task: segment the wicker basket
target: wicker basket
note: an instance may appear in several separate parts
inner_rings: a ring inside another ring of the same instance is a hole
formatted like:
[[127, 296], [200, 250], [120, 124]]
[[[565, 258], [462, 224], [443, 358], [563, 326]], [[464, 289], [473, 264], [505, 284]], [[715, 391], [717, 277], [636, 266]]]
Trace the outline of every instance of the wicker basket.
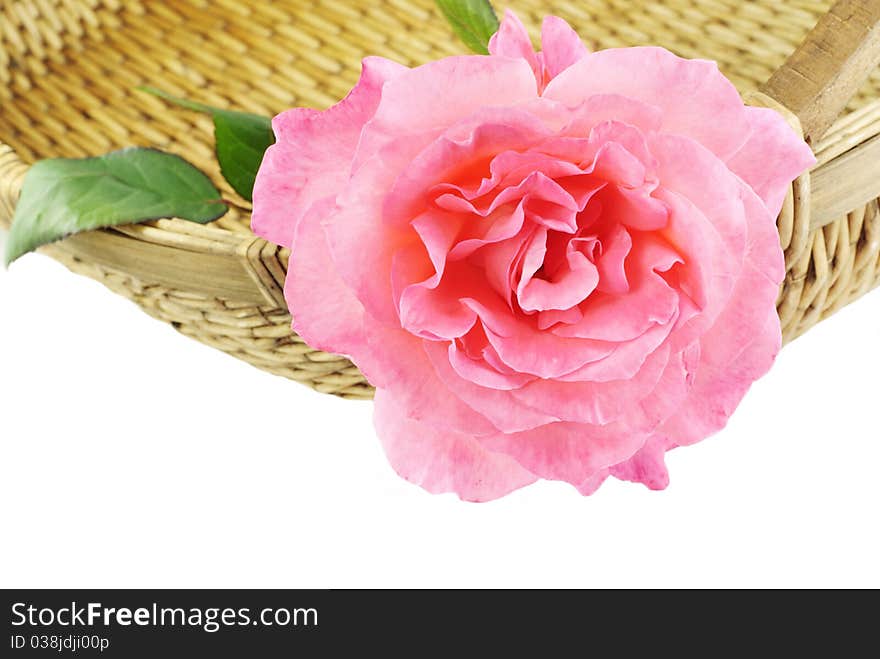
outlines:
[[[376, 53], [410, 65], [463, 51], [430, 0], [288, 0], [283, 2], [226, 0], [0, 0], [0, 223], [9, 222], [28, 163], [44, 157], [82, 157], [129, 145], [150, 145], [179, 153], [210, 173], [229, 196], [213, 157], [210, 118], [170, 109], [159, 100], [133, 90], [145, 83], [215, 105], [270, 115], [296, 105], [326, 107], [342, 97], [356, 81], [362, 56]], [[825, 0], [516, 0], [511, 3], [531, 30], [550, 12], [570, 21], [592, 48], [645, 44], [663, 45], [683, 56], [713, 58], [744, 93], [760, 90], [753, 102], [778, 106], [812, 141], [820, 164], [794, 184], [778, 223], [788, 271], [777, 305], [788, 340], [876, 285], [880, 276], [880, 173], [880, 75], [864, 81], [880, 53], [880, 0], [840, 1], [829, 16]], [[250, 233], [248, 213], [233, 211], [207, 227], [172, 219], [79, 235], [43, 249], [76, 272], [95, 278], [187, 335], [272, 372], [345, 397], [368, 398], [373, 391], [350, 361], [310, 349], [292, 332], [282, 293], [287, 253]], [[857, 91], [842, 117], [825, 133], [825, 127]]]

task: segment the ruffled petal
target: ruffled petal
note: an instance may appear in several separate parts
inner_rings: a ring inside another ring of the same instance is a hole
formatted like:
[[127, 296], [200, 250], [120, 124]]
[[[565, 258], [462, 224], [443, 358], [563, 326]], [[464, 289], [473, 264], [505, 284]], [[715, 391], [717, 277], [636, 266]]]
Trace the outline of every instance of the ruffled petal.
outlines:
[[583, 316], [579, 322], [553, 329], [553, 333], [561, 337], [572, 337], [617, 343], [631, 340], [642, 335], [654, 325], [664, 325], [670, 322], [678, 309], [679, 295], [664, 280], [661, 276], [653, 272], [640, 273], [629, 292], [618, 296], [599, 294], [589, 300], [582, 306]]
[[469, 356], [452, 341], [448, 351], [450, 364], [460, 377], [477, 385], [493, 389], [506, 390], [516, 389], [535, 379], [534, 376], [513, 372], [508, 369], [499, 370], [491, 365], [487, 360], [485, 355], [478, 358], [473, 358]]
[[473, 299], [464, 300], [465, 304], [475, 311], [482, 321], [489, 341], [503, 362], [515, 371], [552, 379], [571, 372], [590, 362], [603, 358], [614, 350], [615, 345], [608, 342], [576, 338], [563, 338], [551, 332], [540, 331], [530, 319], [513, 316], [500, 298], [479, 300]]
[[621, 295], [629, 292], [630, 288], [625, 269], [625, 261], [632, 248], [632, 237], [623, 225], [616, 225], [603, 242], [603, 251], [595, 263], [599, 273], [599, 282], [597, 288], [598, 292], [616, 295]]
[[[626, 124], [637, 127], [644, 135], [659, 131], [663, 124], [662, 110], [649, 100], [640, 100], [613, 93], [598, 93], [585, 97], [569, 110], [570, 116], [566, 124], [558, 133], [564, 136], [587, 137], [595, 126], [608, 121]], [[544, 101], [550, 100], [543, 97]]]
[[[742, 193], [748, 188], [712, 153], [689, 138], [667, 135], [659, 135], [652, 138], [652, 150], [658, 158], [658, 173], [664, 185], [654, 194], [663, 200], [669, 210], [669, 225], [665, 232], [685, 261], [684, 273], [687, 292], [702, 309], [675, 333], [673, 348], [679, 350], [711, 327], [718, 315], [727, 305], [739, 277], [749, 241], [749, 219]], [[752, 192], [748, 190], [759, 205], [754, 209], [766, 220], [768, 214]], [[780, 253], [777, 234], [776, 248]]]
[[[493, 158], [490, 180], [482, 179], [484, 172], [477, 164], [498, 154], [517, 154], [546, 139], [551, 133], [542, 122], [531, 114], [516, 108], [485, 108], [477, 111], [462, 121], [448, 128], [409, 162], [394, 183], [385, 203], [383, 221], [396, 224], [406, 223], [423, 210], [431, 192], [435, 193], [435, 199], [442, 204], [443, 191], [458, 192], [457, 198], [473, 199], [490, 191], [510, 168], [504, 166], [503, 158]], [[479, 189], [470, 191], [449, 182], [473, 179], [480, 180]], [[451, 211], [474, 211], [473, 206], [459, 205], [445, 208]], [[520, 164], [530, 173], [536, 171], [533, 158], [528, 164]], [[486, 209], [484, 214], [488, 214], [493, 209]]]
[[407, 417], [405, 410], [390, 392], [380, 389], [376, 391], [374, 419], [377, 432], [390, 463], [400, 476], [434, 494], [453, 492], [465, 501], [482, 502], [498, 498], [534, 482], [537, 478], [511, 457], [485, 449], [473, 438], [465, 434], [442, 430]]
[[532, 278], [524, 285], [518, 296], [521, 307], [525, 310], [535, 311], [556, 310], [567, 310], [585, 300], [596, 288], [599, 282], [599, 273], [595, 265], [579, 252], [573, 251], [568, 254], [565, 264], [551, 280]]
[[467, 263], [457, 263], [447, 274], [434, 285], [429, 279], [426, 283], [411, 285], [404, 290], [400, 300], [400, 322], [403, 327], [414, 334], [429, 339], [452, 339], [460, 337], [470, 331], [477, 319], [477, 314], [467, 301], [475, 297], [495, 297], [495, 293], [488, 286], [481, 272]]

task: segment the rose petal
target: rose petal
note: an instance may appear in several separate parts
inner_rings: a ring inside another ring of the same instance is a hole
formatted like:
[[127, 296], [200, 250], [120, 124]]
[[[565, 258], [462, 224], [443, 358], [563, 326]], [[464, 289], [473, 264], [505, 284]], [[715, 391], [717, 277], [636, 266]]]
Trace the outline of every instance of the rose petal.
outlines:
[[463, 336], [472, 329], [477, 319], [477, 314], [461, 301], [473, 293], [467, 289], [468, 279], [460, 269], [459, 276], [448, 275], [435, 287], [422, 284], [415, 284], [404, 290], [400, 300], [400, 322], [402, 327], [417, 336], [431, 340], [441, 339], [449, 340]]
[[603, 218], [606, 222], [614, 224], [622, 224], [631, 229], [639, 231], [655, 231], [665, 228], [668, 223], [668, 208], [664, 202], [652, 195], [653, 191], [650, 186], [643, 186], [633, 189], [616, 185], [608, 185], [597, 196], [604, 209]]
[[629, 341], [643, 334], [653, 325], [664, 325], [670, 322], [678, 308], [679, 296], [660, 275], [650, 271], [645, 273], [638, 273], [629, 291], [621, 295], [597, 294], [585, 302], [582, 308], [583, 316], [579, 322], [554, 329], [553, 334], [562, 337], [572, 337], [602, 341], [618, 342]]
[[634, 407], [653, 390], [670, 361], [669, 348], [662, 346], [647, 356], [638, 372], [630, 378], [600, 382], [583, 381], [571, 382], [549, 379], [538, 379], [510, 392], [512, 397], [527, 407], [553, 415], [563, 421], [587, 424], [605, 425], [631, 414]]
[[[693, 388], [679, 410], [658, 429], [659, 433], [668, 437], [677, 445], [688, 445], [702, 440], [723, 428], [753, 382], [769, 370], [781, 346], [781, 336], [778, 316], [774, 308], [763, 323], [754, 323], [746, 345], [742, 346], [745, 336], [739, 335], [726, 345], [721, 342], [727, 338], [707, 337], [702, 343], [702, 350], [706, 357], [697, 372]], [[724, 323], [723, 314], [718, 323]], [[720, 326], [715, 334], [721, 334]]]
[[377, 324], [370, 327], [367, 334], [368, 342], [368, 351], [364, 353], [364, 359], [356, 362], [376, 387], [390, 391], [405, 411], [407, 417], [424, 422], [434, 427], [474, 435], [485, 435], [497, 432], [497, 428], [481, 413], [477, 412], [456, 396], [450, 394], [449, 388], [439, 376], [428, 357], [428, 350], [440, 350], [446, 363], [446, 368], [450, 370], [446, 342], [423, 341], [403, 330]]
[[391, 288], [394, 255], [420, 242], [417, 235], [410, 227], [394, 227], [381, 221], [383, 200], [394, 174], [384, 167], [381, 154], [371, 165], [360, 168], [352, 177], [337, 199], [336, 205], [323, 221], [334, 264], [339, 274], [371, 315], [383, 322], [391, 324], [398, 322], [398, 314]]
[[664, 425], [662, 432], [678, 445], [690, 444], [706, 437], [722, 428], [752, 383], [770, 368], [781, 345], [780, 321], [773, 305], [784, 273], [784, 263], [774, 220], [755, 193], [743, 184], [740, 189], [748, 220], [748, 248], [741, 275], [727, 305], [714, 324], [700, 339], [702, 355], [693, 390], [681, 410]]
[[576, 338], [563, 338], [551, 332], [542, 332], [527, 318], [515, 317], [500, 299], [463, 300], [482, 320], [488, 338], [502, 361], [517, 372], [528, 373], [543, 378], [555, 378], [573, 371], [589, 362], [598, 360], [612, 352], [615, 346], [607, 342]]
[[527, 431], [481, 437], [478, 442], [490, 451], [511, 456], [524, 468], [538, 477], [551, 480], [562, 480], [577, 485], [611, 465], [626, 459], [643, 445], [647, 437], [645, 433], [631, 432], [620, 426], [604, 426], [575, 423], [552, 423]]
[[437, 375], [443, 383], [447, 391], [453, 393], [452, 397], [473, 409], [479, 408], [479, 413], [483, 416], [499, 431], [503, 433], [522, 431], [558, 421], [557, 417], [528, 407], [512, 397], [509, 392], [481, 386], [460, 376], [450, 365], [447, 349], [441, 343], [425, 342], [424, 349]]
[[665, 463], [665, 452], [673, 447], [665, 437], [655, 435], [648, 438], [644, 445], [629, 459], [594, 474], [577, 486], [580, 493], [586, 496], [594, 493], [610, 474], [621, 480], [640, 483], [653, 490], [663, 490], [669, 485], [669, 476]]
[[535, 311], [544, 311], [552, 309], [565, 310], [575, 306], [587, 298], [595, 289], [599, 281], [599, 274], [595, 265], [579, 252], [573, 251], [568, 254], [567, 267], [562, 268], [550, 281], [533, 277], [524, 285], [518, 297], [521, 306], [524, 310]]
[[545, 311], [539, 312], [538, 317], [538, 329], [543, 330], [549, 329], [558, 323], [571, 324], [578, 322], [583, 316], [583, 314], [579, 307], [574, 307], [564, 310], [559, 310], [553, 309]]
[[596, 262], [596, 266], [599, 273], [599, 282], [597, 288], [599, 292], [615, 295], [621, 295], [627, 293], [630, 289], [625, 270], [625, 261], [632, 248], [632, 239], [630, 234], [623, 225], [615, 225], [602, 242], [603, 249]]
[[548, 82], [586, 55], [588, 51], [578, 35], [565, 20], [555, 16], [546, 16], [543, 21], [541, 38], [543, 62], [545, 71], [545, 80]]
[[[676, 332], [674, 348], [679, 349], [707, 330], [728, 301], [739, 274], [747, 247], [748, 217], [743, 199], [745, 189], [756, 199], [755, 195], [713, 154], [692, 140], [678, 136], [660, 135], [651, 138], [652, 152], [658, 157], [658, 172], [663, 184], [654, 194], [666, 203], [670, 213], [670, 222], [664, 234], [686, 261], [690, 294], [697, 303], [703, 305], [701, 313], [691, 319], [683, 329]], [[761, 214], [765, 223], [768, 215], [759, 200], [753, 211]]]
[[468, 257], [487, 245], [512, 243], [516, 245], [518, 241], [512, 239], [522, 231], [525, 220], [525, 212], [522, 201], [512, 209], [508, 205], [495, 210], [482, 221], [478, 218], [468, 217], [465, 223], [466, 235], [450, 251], [447, 257], [451, 260], [460, 260]]
[[560, 136], [588, 137], [595, 126], [608, 121], [625, 124], [638, 128], [644, 136], [657, 131], [662, 127], [662, 110], [653, 103], [613, 93], [608, 94], [603, 93], [587, 96], [569, 110], [570, 117], [567, 123], [559, 132]]
[[[540, 228], [530, 224], [522, 227], [515, 238], [489, 244], [485, 241], [481, 241], [484, 245], [475, 256], [475, 262], [482, 263], [484, 272], [489, 284], [512, 312], [513, 306], [513, 297], [518, 268], [522, 261], [525, 252], [531, 244], [532, 237]], [[522, 218], [522, 208], [520, 204], [516, 209]]]
[[558, 380], [564, 382], [606, 382], [634, 377], [643, 366], [648, 357], [668, 338], [674, 327], [674, 319], [679, 314], [675, 313], [668, 323], [653, 325], [642, 334], [637, 337], [618, 344], [610, 354], [599, 360], [591, 362], [572, 372], [559, 377]]
[[503, 435], [496, 434], [479, 437], [478, 441], [489, 449], [511, 455], [527, 469], [542, 478], [564, 480], [576, 486], [584, 494], [591, 494], [605, 478], [608, 468], [628, 459], [647, 442], [652, 428], [656, 427], [676, 409], [686, 395], [691, 383], [691, 374], [699, 358], [699, 350], [697, 346], [670, 359], [655, 389], [640, 401], [635, 402], [629, 414], [615, 422], [602, 426], [572, 423], [554, 423], [528, 431]]
[[520, 58], [526, 61], [532, 70], [537, 84], [543, 86], [543, 68], [532, 44], [526, 28], [515, 13], [508, 9], [505, 13], [498, 30], [490, 39], [488, 46], [490, 54], [497, 57], [514, 58]]
[[452, 492], [464, 500], [478, 502], [498, 498], [535, 481], [536, 477], [507, 455], [487, 451], [475, 439], [464, 434], [440, 430], [407, 417], [405, 410], [393, 394], [383, 389], [376, 390], [374, 420], [378, 435], [391, 465], [403, 478], [420, 486], [432, 494]]
[[479, 111], [487, 111], [494, 107], [509, 107], [536, 97], [535, 76], [525, 60], [471, 55], [448, 57], [407, 70], [390, 81], [383, 87], [380, 101], [373, 117], [364, 127], [352, 167], [354, 172], [383, 149], [391, 140], [405, 138], [404, 143], [397, 147], [404, 163], [411, 161], [417, 154], [449, 127]]
[[477, 359], [471, 358], [462, 350], [458, 348], [455, 342], [451, 342], [448, 349], [450, 365], [461, 377], [477, 385], [493, 389], [506, 390], [516, 389], [535, 379], [533, 376], [513, 372], [506, 368], [504, 373], [493, 367], [482, 357]]
[[[445, 192], [466, 200], [475, 200], [500, 187], [507, 187], [518, 184], [531, 174], [541, 172], [550, 178], [557, 179], [564, 176], [581, 174], [581, 169], [573, 163], [558, 159], [536, 150], [519, 151], [508, 148], [507, 144], [495, 141], [495, 150], [499, 152], [491, 160], [489, 167], [489, 177], [483, 176], [478, 180], [470, 181], [449, 181], [441, 183], [430, 191], [438, 195]], [[537, 150], [545, 142], [549, 131], [532, 146]], [[464, 207], [471, 212], [478, 212], [475, 205]], [[525, 140], [519, 139], [516, 148], [523, 148]]]
[[[430, 200], [428, 193], [438, 198], [444, 191], [457, 192], [466, 199], [474, 199], [476, 195], [455, 182], [475, 180], [480, 188], [480, 196], [495, 187], [506, 170], [500, 154], [519, 153], [546, 139], [550, 133], [541, 121], [528, 112], [515, 108], [481, 108], [461, 122], [450, 127], [415, 156], [396, 180], [385, 202], [383, 221], [403, 225], [421, 212]], [[491, 179], [484, 179], [484, 161], [489, 158], [493, 159], [490, 165]], [[448, 209], [475, 212], [471, 204]], [[535, 172], [535, 167], [527, 167], [529, 173]], [[493, 209], [484, 210], [487, 215]]]
[[289, 247], [297, 224], [312, 205], [323, 197], [335, 195], [348, 177], [361, 130], [377, 108], [383, 84], [407, 70], [405, 66], [377, 57], [363, 59], [363, 68], [359, 82], [344, 100], [324, 112], [299, 108], [282, 113], [272, 121], [277, 142], [269, 147], [257, 175], [253, 191], [254, 203], [251, 228], [255, 233], [274, 243]]
[[664, 437], [652, 436], [632, 457], [625, 461], [609, 468], [610, 474], [621, 480], [641, 483], [652, 490], [663, 490], [669, 485], [669, 477], [664, 458], [667, 447], [667, 442]]
[[683, 59], [660, 47], [634, 47], [611, 49], [590, 53], [561, 73], [548, 84], [543, 96], [574, 107], [594, 94], [617, 94], [658, 106], [662, 112], [662, 129], [666, 132], [690, 136], [725, 160], [742, 147], [750, 132], [748, 118], [739, 94], [730, 81], [721, 74], [713, 61]]
[[288, 307], [294, 310], [293, 328], [311, 347], [333, 353], [350, 355], [363, 352], [366, 341], [364, 330], [364, 308], [335, 271], [320, 220], [333, 202], [326, 200], [311, 207], [298, 224], [289, 263], [284, 292]]
[[768, 108], [746, 107], [747, 116], [751, 130], [747, 141], [727, 162], [730, 169], [752, 187], [762, 200], [772, 216], [776, 217], [779, 213], [786, 194], [792, 182], [801, 172], [815, 164], [816, 160], [809, 146], [799, 138], [778, 112]]

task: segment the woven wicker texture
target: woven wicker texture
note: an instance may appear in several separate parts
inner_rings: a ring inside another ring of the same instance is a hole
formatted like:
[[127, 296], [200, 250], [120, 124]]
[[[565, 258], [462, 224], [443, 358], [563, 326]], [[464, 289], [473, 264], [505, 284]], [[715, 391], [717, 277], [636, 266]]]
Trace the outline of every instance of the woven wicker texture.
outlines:
[[[149, 145], [179, 153], [210, 173], [228, 196], [234, 196], [219, 175], [212, 151], [212, 126], [208, 117], [170, 108], [158, 99], [133, 91], [137, 85], [148, 84], [210, 104], [270, 115], [296, 105], [326, 107], [345, 95], [358, 78], [361, 57], [376, 53], [410, 65], [463, 51], [430, 0], [300, 0], [252, 2], [233, 0], [3, 0], [0, 4], [0, 144], [0, 185], [0, 222], [9, 220], [27, 164], [44, 157], [82, 157], [129, 145]], [[247, 213], [235, 211], [207, 227], [174, 220], [80, 236], [44, 249], [74, 271], [95, 278], [189, 336], [263, 368], [328, 392], [354, 398], [370, 397], [372, 390], [350, 361], [310, 349], [291, 330], [281, 294], [287, 254], [250, 234]], [[666, 0], [518, 0], [512, 4], [536, 37], [541, 17], [552, 12], [569, 20], [593, 48], [646, 44], [662, 45], [684, 56], [714, 59], [743, 92], [755, 90], [785, 59], [831, 3], [823, 0]], [[880, 215], [876, 199], [822, 226], [810, 226], [810, 181], [806, 176], [796, 183], [778, 222], [789, 271], [778, 304], [787, 340], [876, 285], [880, 276]], [[843, 118], [815, 148], [821, 163], [880, 133], [880, 76], [876, 72]]]

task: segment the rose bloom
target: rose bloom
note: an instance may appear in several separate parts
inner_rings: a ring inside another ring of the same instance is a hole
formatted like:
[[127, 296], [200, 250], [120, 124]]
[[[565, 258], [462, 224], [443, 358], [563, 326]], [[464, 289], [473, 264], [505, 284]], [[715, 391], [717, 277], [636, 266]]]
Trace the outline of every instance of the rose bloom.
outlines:
[[253, 230], [292, 251], [285, 291], [295, 329], [312, 347], [349, 356], [375, 387], [375, 425], [390, 462], [403, 477], [434, 493], [454, 492], [467, 501], [492, 500], [541, 478], [567, 481], [588, 495], [610, 475], [660, 489], [669, 483], [663, 455], [670, 448], [692, 444], [722, 428], [752, 382], [768, 370], [780, 347], [780, 326], [774, 303], [785, 271], [775, 221], [790, 182], [815, 161], [809, 148], [773, 110], [748, 107], [713, 62], [682, 59], [661, 48], [623, 48], [589, 53], [567, 22], [551, 16], [543, 22], [542, 52], [536, 53], [520, 20], [509, 13], [490, 43], [490, 56], [454, 56], [411, 69], [380, 58], [365, 58], [360, 81], [345, 100], [324, 112], [295, 108], [274, 118], [276, 141], [265, 156], [254, 190]]

